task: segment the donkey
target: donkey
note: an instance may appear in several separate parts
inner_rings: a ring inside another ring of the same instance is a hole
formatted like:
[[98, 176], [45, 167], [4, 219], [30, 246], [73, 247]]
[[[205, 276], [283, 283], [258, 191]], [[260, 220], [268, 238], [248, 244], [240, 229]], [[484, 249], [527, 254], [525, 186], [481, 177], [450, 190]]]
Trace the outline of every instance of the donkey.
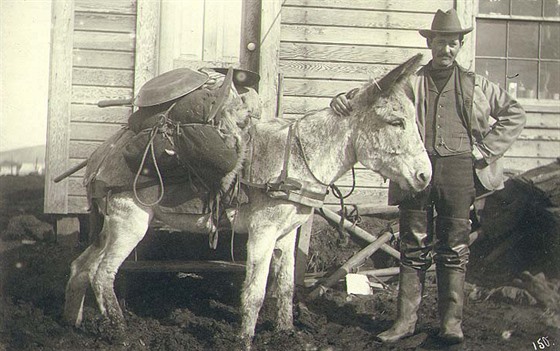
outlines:
[[[409, 77], [418, 69], [422, 56], [418, 54], [394, 69], [380, 80], [367, 83], [360, 88], [352, 99], [353, 111], [349, 117], [340, 117], [327, 108], [310, 112], [303, 117], [295, 120], [278, 119], [257, 123], [252, 128], [252, 151], [245, 168], [251, 184], [265, 184], [275, 180], [283, 173], [305, 185], [308, 192], [325, 193], [327, 185], [332, 184], [358, 162], [387, 178], [397, 182], [404, 189], [419, 191], [427, 186], [431, 178], [431, 165], [416, 126], [414, 107], [404, 90]], [[293, 329], [294, 255], [297, 229], [312, 215], [314, 209], [303, 201], [296, 201], [272, 194], [257, 186], [248, 186], [249, 202], [237, 209], [227, 210], [234, 231], [248, 233], [246, 272], [241, 294], [242, 325], [240, 337], [245, 348], [250, 349], [258, 315], [265, 296], [267, 279], [271, 269], [275, 283], [278, 315], [276, 320], [279, 331]], [[124, 191], [104, 198], [100, 207], [106, 209], [103, 227], [96, 241], [83, 252], [71, 265], [71, 275], [67, 284], [64, 317], [71, 324], [80, 326], [84, 299], [88, 283], [92, 286], [101, 313], [124, 329], [124, 318], [113, 288], [116, 273], [123, 262], [145, 235], [151, 220], [155, 218], [176, 228], [191, 232], [205, 232], [209, 229], [207, 218], [197, 215], [175, 215], [162, 213], [156, 206], [149, 207], [139, 203], [131, 191]]]

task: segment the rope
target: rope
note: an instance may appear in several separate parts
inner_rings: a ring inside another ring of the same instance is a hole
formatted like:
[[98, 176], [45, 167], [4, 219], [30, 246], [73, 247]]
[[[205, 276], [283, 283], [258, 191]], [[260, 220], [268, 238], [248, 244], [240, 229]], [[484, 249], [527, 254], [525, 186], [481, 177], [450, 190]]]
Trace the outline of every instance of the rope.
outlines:
[[[157, 162], [154, 149], [153, 142], [157, 134], [159, 128], [159, 124], [154, 126], [150, 132], [150, 138], [148, 143], [144, 151], [140, 165], [136, 173], [133, 184], [133, 191], [135, 198], [140, 204], [144, 206], [149, 207], [156, 205], [160, 203], [164, 196], [165, 191], [162, 177]], [[152, 160], [155, 168], [158, 179], [158, 185], [160, 188], [160, 195], [155, 202], [149, 203], [143, 202], [140, 198], [137, 191], [137, 185], [139, 177], [146, 162], [148, 151], [151, 151]]]

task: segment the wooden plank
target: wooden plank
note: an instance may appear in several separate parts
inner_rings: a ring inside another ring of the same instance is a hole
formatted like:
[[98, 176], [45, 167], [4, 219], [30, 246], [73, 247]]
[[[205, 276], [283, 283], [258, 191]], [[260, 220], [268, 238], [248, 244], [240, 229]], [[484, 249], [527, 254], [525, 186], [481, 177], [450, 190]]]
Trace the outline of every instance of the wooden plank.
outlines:
[[519, 138], [521, 140], [560, 140], [560, 131], [556, 129], [545, 129], [529, 128], [525, 128], [522, 132]]
[[71, 196], [86, 196], [86, 189], [83, 185], [83, 179], [81, 178], [71, 177], [69, 178], [68, 179], [68, 195]]
[[152, 261], [142, 260], [136, 261], [126, 260], [120, 268], [120, 271], [135, 272], [245, 272], [245, 264], [240, 262], [218, 261]]
[[282, 25], [281, 40], [284, 42], [301, 42], [320, 43], [337, 44], [360, 45], [391, 46], [424, 49], [426, 46], [426, 41], [418, 32], [409, 30], [366, 28], [344, 27], [316, 26], [294, 25]]
[[284, 6], [282, 9], [282, 24], [331, 25], [351, 27], [376, 28], [380, 28], [411, 29], [415, 30], [430, 27], [433, 17], [433, 13], [417, 13], [368, 11], [348, 9], [316, 8], [305, 8]]
[[127, 52], [133, 52], [135, 44], [134, 37], [127, 33], [115, 33], [76, 31], [74, 33], [74, 48], [79, 49], [84, 49], [107, 50]]
[[89, 205], [86, 196], [68, 196], [68, 213], [77, 214], [84, 214], [89, 212]]
[[122, 124], [127, 123], [129, 117], [132, 111], [132, 107], [117, 106], [113, 107], [101, 108], [95, 105], [80, 105], [72, 104], [72, 121], [111, 123], [118, 123]]
[[544, 101], [538, 104], [531, 102], [526, 103], [522, 101], [522, 105], [526, 112], [540, 112], [545, 113], [560, 114], [560, 103], [556, 102], [546, 102]]
[[67, 213], [68, 208], [67, 195], [67, 181], [55, 183], [52, 180], [67, 169], [68, 143], [69, 132], [68, 127], [70, 119], [70, 104], [72, 93], [72, 70], [69, 64], [72, 58], [73, 42], [74, 10], [74, 1], [55, 1], [52, 5], [52, 20], [50, 70], [57, 73], [50, 75], [49, 90], [49, 98], [47, 122], [48, 138], [46, 153], [46, 163], [44, 213]]
[[320, 97], [305, 97], [307, 98], [289, 96], [285, 96], [283, 100], [283, 108], [285, 114], [303, 114], [313, 110], [325, 108], [329, 108], [329, 104], [332, 98]]
[[97, 104], [101, 100], [129, 99], [133, 97], [131, 88], [98, 87], [97, 86], [87, 87], [89, 86], [75, 86], [72, 93], [72, 102], [82, 104]]
[[297, 239], [297, 243], [295, 256], [295, 275], [294, 279], [296, 285], [300, 286], [304, 286], [305, 275], [307, 267], [308, 257], [308, 253], [310, 245], [310, 240], [312, 232], [312, 228], [313, 220], [314, 216], [312, 215], [298, 230]]
[[105, 13], [128, 14], [136, 14], [136, 0], [121, 0], [117, 1], [97, 0], [75, 0], [75, 5], [76, 11], [86, 12]]
[[110, 68], [119, 69], [132, 69], [134, 66], [134, 54], [130, 52], [100, 51], [84, 50], [74, 50], [73, 57], [73, 67], [86, 67], [110, 69]]
[[[456, 9], [460, 22], [464, 28], [475, 27], [476, 23], [475, 12], [477, 12], [475, 4], [475, 0], [464, 0], [460, 1], [456, 1], [454, 8]], [[462, 49], [456, 59], [459, 64], [465, 67], [474, 69], [474, 65], [476, 41], [476, 35], [470, 33], [464, 37], [464, 41]], [[442, 8], [444, 11], [448, 8]], [[430, 28], [428, 26], [424, 28]]]
[[549, 113], [543, 112], [527, 112], [527, 123], [525, 128], [549, 128], [560, 129], [560, 114]]
[[137, 14], [135, 51], [134, 74], [134, 88], [132, 96], [136, 96], [139, 90], [142, 86], [146, 82], [157, 75], [158, 65], [156, 57], [158, 57], [157, 50], [160, 20], [160, 1], [142, 0], [138, 0], [137, 8], [138, 16]]
[[504, 158], [504, 167], [506, 170], [525, 171], [541, 166], [547, 165], [556, 160], [556, 158], [544, 158], [522, 157], [511, 157], [507, 155]]
[[454, 0], [389, 0], [355, 0], [351, 1], [345, 0], [286, 0], [285, 6], [319, 7], [342, 9], [354, 9], [377, 10], [390, 10], [395, 11], [418, 12], [423, 13], [430, 12], [435, 13], [439, 9], [448, 9], [454, 7]]
[[280, 59], [299, 60], [341, 62], [370, 63], [395, 64], [400, 64], [418, 53], [424, 53], [424, 63], [430, 60], [430, 51], [427, 49], [412, 49], [389, 47], [361, 46], [343, 45], [331, 45], [319, 44], [282, 42], [280, 45]]
[[75, 30], [90, 31], [104, 31], [128, 33], [134, 33], [136, 28], [136, 20], [135, 16], [129, 15], [105, 14], [82, 12], [76, 12], [75, 19]]
[[326, 80], [315, 80], [293, 79], [284, 79], [284, 88], [283, 92], [285, 96], [302, 96], [325, 97], [332, 97], [341, 92], [345, 92], [353, 89], [354, 88], [363, 86], [366, 82], [362, 81], [348, 81]]
[[224, 23], [224, 14], [222, 6], [216, 6], [214, 3], [214, 6], [204, 6], [204, 17], [206, 20], [204, 21], [203, 38], [203, 54], [202, 59], [205, 61], [221, 61], [221, 50], [223, 39], [224, 41], [223, 34], [219, 25], [215, 23]]
[[115, 70], [91, 68], [74, 68], [72, 77], [74, 85], [97, 86], [122, 87], [133, 87], [134, 72], [130, 70]]
[[280, 63], [280, 70], [283, 74], [285, 78], [303, 78], [343, 80], [351, 80], [360, 81], [372, 78], [382, 77], [386, 73], [395, 67], [395, 65], [379, 65], [355, 63], [349, 63], [302, 61], [282, 60]]
[[512, 146], [506, 153], [506, 155], [514, 157], [525, 157], [552, 158], [560, 156], [560, 135], [558, 139], [553, 141], [547, 140], [542, 141], [542, 140], [531, 141], [525, 140], [517, 140]]
[[281, 0], [271, 0], [261, 2], [261, 26], [260, 35], [259, 72], [260, 76], [259, 93], [262, 103], [262, 115], [263, 120], [274, 118], [277, 112], [277, 108], [279, 61], [280, 26], [281, 20], [280, 16], [282, 3]]
[[121, 129], [122, 125], [117, 124], [83, 123], [78, 123], [72, 122], [70, 125], [70, 139], [75, 140], [104, 141]]
[[88, 158], [102, 143], [102, 141], [89, 141], [75, 140], [71, 140], [69, 147], [69, 158]]

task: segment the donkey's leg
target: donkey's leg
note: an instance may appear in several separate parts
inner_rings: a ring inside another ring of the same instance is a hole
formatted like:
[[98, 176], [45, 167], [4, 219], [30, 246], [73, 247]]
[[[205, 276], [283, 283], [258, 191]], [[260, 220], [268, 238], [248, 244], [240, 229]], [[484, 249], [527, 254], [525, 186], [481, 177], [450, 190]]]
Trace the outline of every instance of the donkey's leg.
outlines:
[[114, 292], [114, 281], [118, 270], [121, 265], [144, 236], [147, 230], [153, 213], [149, 209], [144, 209], [136, 205], [131, 197], [114, 195], [109, 208], [109, 214], [105, 218], [107, 233], [106, 245], [103, 256], [92, 282], [92, 287], [102, 314], [108, 317], [111, 322], [124, 326], [124, 318], [116, 296]]
[[295, 259], [294, 254], [297, 229], [291, 231], [277, 241], [272, 258], [271, 269], [273, 270], [275, 286], [274, 295], [277, 300], [278, 315], [277, 316], [277, 328], [280, 330], [289, 330], [293, 329], [293, 306], [294, 284], [294, 271]]
[[244, 282], [241, 295], [242, 323], [241, 335], [246, 347], [249, 348], [253, 337], [258, 315], [263, 303], [266, 290], [266, 286], [272, 254], [276, 240], [277, 230], [274, 226], [268, 225], [258, 225], [257, 228], [250, 228], [247, 246], [246, 276]]
[[66, 286], [65, 297], [65, 303], [63, 317], [66, 322], [77, 327], [81, 324], [82, 320], [84, 300], [90, 277], [96, 270], [102, 258], [104, 244], [101, 239], [103, 237], [103, 232], [101, 232], [98, 240], [92, 244], [77, 258], [72, 263], [70, 277]]

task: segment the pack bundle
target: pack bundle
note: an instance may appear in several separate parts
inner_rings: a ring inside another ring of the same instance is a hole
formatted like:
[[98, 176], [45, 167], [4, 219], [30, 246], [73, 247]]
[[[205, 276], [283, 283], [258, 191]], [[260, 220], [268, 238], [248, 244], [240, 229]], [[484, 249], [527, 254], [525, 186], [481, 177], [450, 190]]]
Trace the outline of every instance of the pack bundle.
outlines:
[[259, 77], [250, 72], [230, 69], [226, 72], [215, 69], [196, 71], [186, 68], [181, 68], [163, 74], [147, 82], [141, 89], [134, 103], [140, 108], [131, 115], [128, 121], [128, 128], [136, 133], [123, 150], [124, 158], [130, 170], [138, 175], [161, 178], [163, 182], [186, 180], [206, 190], [218, 190], [227, 187], [237, 172], [241, 169], [246, 146], [246, 131], [253, 113], [240, 94], [233, 83], [244, 84], [239, 78], [245, 74], [247, 84], [254, 84]]

